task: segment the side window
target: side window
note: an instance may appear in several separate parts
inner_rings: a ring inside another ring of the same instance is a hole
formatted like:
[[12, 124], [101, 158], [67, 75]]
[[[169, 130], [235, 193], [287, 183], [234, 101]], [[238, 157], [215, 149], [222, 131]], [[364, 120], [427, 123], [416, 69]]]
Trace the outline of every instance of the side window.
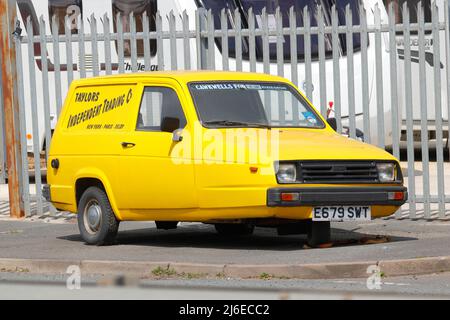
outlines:
[[[123, 27], [123, 33], [131, 32], [130, 15], [132, 13], [136, 24], [136, 32], [143, 32], [143, 17], [144, 13], [148, 17], [150, 32], [156, 32], [156, 26], [155, 17], [157, 10], [157, 0], [112, 0], [112, 7], [114, 31], [117, 34], [118, 24], [117, 18], [118, 14]], [[131, 57], [131, 44], [130, 40], [124, 40], [124, 57]], [[144, 44], [143, 40], [137, 40], [137, 54], [140, 58], [144, 56]], [[151, 56], [156, 56], [156, 39], [150, 39], [150, 52]], [[116, 48], [118, 51], [118, 45], [116, 40]]]
[[175, 91], [169, 88], [161, 87], [146, 87], [142, 98], [136, 126], [137, 130], [154, 131], [161, 131], [161, 123], [163, 118], [166, 117], [178, 118], [180, 121], [180, 128], [184, 128], [186, 125], [186, 119], [182, 109], [182, 107], [178, 97]]
[[[71, 34], [78, 34], [77, 22], [78, 24], [78, 17], [80, 17], [82, 13], [82, 0], [49, 0], [48, 3], [49, 16], [51, 21], [52, 17], [56, 15], [56, 20], [58, 24], [58, 32], [60, 35], [65, 34], [65, 19], [66, 15], [69, 16], [69, 21], [72, 21], [71, 26]], [[51, 29], [52, 33], [56, 32], [52, 29], [52, 23], [50, 22]]]

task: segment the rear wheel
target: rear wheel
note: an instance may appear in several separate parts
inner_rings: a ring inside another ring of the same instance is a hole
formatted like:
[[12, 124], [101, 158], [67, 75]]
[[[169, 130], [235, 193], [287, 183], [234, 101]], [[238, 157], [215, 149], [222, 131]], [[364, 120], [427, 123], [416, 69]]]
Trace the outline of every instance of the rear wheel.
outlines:
[[105, 191], [97, 187], [89, 187], [83, 194], [79, 202], [78, 209], [78, 225], [82, 238], [87, 244], [98, 245], [108, 245], [114, 243], [118, 231], [119, 223], [115, 216]]
[[222, 235], [234, 236], [245, 235], [250, 235], [252, 234], [254, 230], [254, 226], [249, 224], [237, 224], [221, 223], [217, 223], [219, 224], [215, 224], [215, 228], [218, 233]]
[[329, 243], [331, 238], [331, 233], [330, 222], [328, 221], [312, 221], [311, 226], [309, 230], [307, 235], [307, 239], [308, 245], [312, 247], [316, 247], [322, 244]]

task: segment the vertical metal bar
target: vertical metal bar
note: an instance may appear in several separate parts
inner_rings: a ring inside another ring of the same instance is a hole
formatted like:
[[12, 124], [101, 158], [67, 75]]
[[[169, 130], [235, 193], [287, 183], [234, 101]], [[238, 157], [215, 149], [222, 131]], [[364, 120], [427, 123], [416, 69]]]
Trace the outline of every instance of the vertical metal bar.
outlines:
[[229, 58], [228, 60], [229, 52], [229, 48], [228, 27], [228, 23], [225, 9], [221, 9], [221, 26], [222, 36], [221, 40], [222, 50], [222, 66], [223, 70], [228, 71], [229, 69]]
[[235, 45], [236, 65], [236, 70], [238, 71], [242, 71], [242, 26], [241, 15], [239, 9], [235, 9], [234, 13], [235, 27], [236, 34], [235, 37]]
[[[450, 139], [450, 66], [450, 28], [449, 9], [448, 11], [449, 5], [449, 1], [445, 0], [444, 10], [445, 30], [445, 42], [446, 60], [445, 58], [446, 64], [446, 78], [447, 94], [446, 98], [447, 106], [447, 135], [448, 142]], [[449, 155], [450, 159], [450, 147], [448, 147]]]
[[58, 38], [59, 36], [59, 27], [58, 22], [56, 16], [53, 16], [52, 19], [53, 41], [54, 70], [55, 82], [55, 94], [57, 111], [58, 119], [60, 114], [62, 104], [61, 81], [60, 57], [59, 42]]
[[[72, 31], [70, 27], [70, 23], [69, 16], [65, 15], [65, 33], [66, 41], [65, 39], [66, 54], [67, 76], [68, 88], [73, 80], [73, 66], [72, 43]], [[40, 29], [41, 61], [47, 58], [47, 55], [44, 56], [42, 53], [43, 49], [43, 45], [47, 46], [46, 45], [45, 38], [45, 23], [41, 15], [40, 23], [41, 27]]]
[[[390, 1], [388, 8], [389, 37], [390, 71], [391, 93], [391, 103], [392, 125], [393, 155], [398, 159], [400, 159], [399, 141], [400, 140], [399, 133], [400, 128], [399, 123], [398, 99], [397, 76], [397, 62], [396, 58], [397, 54], [396, 37], [395, 23], [394, 8], [394, 3]], [[396, 218], [400, 218], [402, 215], [402, 211], [400, 208], [395, 214]]]
[[157, 56], [158, 70], [162, 72], [165, 68], [164, 67], [164, 61], [163, 40], [162, 19], [159, 10], [156, 14], [156, 19], [157, 47]]
[[[405, 57], [404, 61], [405, 71], [405, 98], [406, 116], [407, 138], [407, 142], [408, 180], [409, 206], [410, 218], [414, 219], [416, 216], [415, 170], [414, 157], [413, 125], [412, 93], [411, 70], [411, 49], [409, 45], [405, 45]], [[406, 44], [410, 44], [410, 18], [408, 5], [406, 1], [403, 4], [402, 12], [403, 16], [403, 22], [404, 40]]]
[[349, 136], [354, 139], [356, 138], [356, 121], [355, 106], [354, 83], [354, 70], [353, 47], [353, 34], [352, 29], [353, 21], [352, 14], [350, 10], [350, 5], [348, 4], [345, 9], [346, 11], [346, 36], [347, 58], [347, 77], [348, 97], [349, 119]]
[[304, 32], [305, 30], [304, 39], [305, 63], [305, 80], [304, 87], [306, 90], [306, 95], [309, 100], [313, 103], [313, 98], [312, 94], [313, 90], [312, 77], [312, 69], [311, 48], [311, 44], [310, 21], [310, 14], [307, 6], [305, 6], [303, 10]]
[[189, 16], [186, 11], [187, 10], [183, 11], [182, 19], [183, 29], [183, 34], [184, 54], [184, 69], [186, 70], [190, 70], [191, 68], [191, 56], [190, 52], [191, 48], [190, 46], [189, 25]]
[[255, 16], [251, 7], [248, 11], [249, 34], [249, 54], [250, 72], [256, 72], [256, 45], [255, 24]]
[[132, 72], [136, 72], [138, 71], [137, 60], [137, 54], [138, 56], [137, 49], [136, 28], [136, 20], [133, 12], [129, 14], [130, 28], [130, 37], [131, 57], [131, 66]]
[[319, 72], [320, 94], [320, 111], [322, 116], [326, 117], [327, 109], [327, 98], [326, 81], [325, 48], [325, 37], [324, 24], [325, 24], [324, 20], [323, 9], [320, 4], [318, 7], [319, 14], [318, 12], [318, 20], [317, 20], [319, 32], [318, 37], [318, 50], [319, 50], [318, 54], [319, 60]]
[[[282, 15], [280, 11], [280, 7], [277, 7], [275, 12], [276, 24], [276, 46], [277, 68], [277, 75], [283, 77], [284, 77], [284, 47], [283, 22]], [[278, 92], [278, 104], [277, 109], [278, 107], [279, 121], [280, 125], [283, 125], [285, 122], [286, 113], [284, 97], [285, 97], [283, 92]]]
[[[291, 81], [298, 87], [298, 57], [297, 50], [298, 52], [297, 45], [297, 24], [296, 13], [293, 6], [291, 6], [289, 12], [290, 37], [290, 46], [291, 52], [290, 50], [291, 72]], [[299, 115], [298, 104], [295, 98], [293, 96], [292, 103], [292, 111], [293, 123], [298, 126], [299, 123]]]
[[97, 31], [97, 22], [94, 14], [92, 14], [90, 18], [90, 22], [91, 40], [92, 53], [93, 73], [94, 77], [99, 75], [99, 61], [98, 52]]
[[85, 78], [86, 76], [86, 71], [85, 66], [86, 68], [85, 59], [85, 41], [84, 26], [84, 22], [80, 14], [79, 21], [79, 27], [78, 34], [79, 42], [78, 40], [79, 52], [79, 70], [80, 78]]
[[172, 9], [169, 14], [168, 20], [169, 24], [170, 42], [170, 50], [171, 66], [171, 70], [176, 70], [178, 69], [177, 56], [177, 47], [176, 28], [176, 24], [175, 15]]
[[[41, 61], [43, 92], [44, 114], [45, 137], [46, 149], [46, 158], [47, 160], [49, 148], [51, 141], [51, 129], [50, 108], [49, 87], [48, 64], [47, 43], [45, 37], [46, 34], [45, 29], [45, 21], [41, 15], [40, 22], [40, 41]], [[69, 61], [67, 61], [67, 62], [69, 66]], [[23, 131], [24, 133], [27, 131]], [[67, 49], [67, 42], [66, 47]]]
[[[440, 71], [441, 67], [440, 55], [439, 14], [438, 7], [435, 1], [432, 4], [432, 24], [433, 28], [432, 30], [433, 44], [434, 66], [434, 84], [435, 108], [436, 130], [436, 150], [437, 172], [438, 201], [439, 215], [441, 218], [445, 218], [445, 197], [444, 168], [443, 145], [442, 119], [441, 75]], [[443, 10], [448, 10], [448, 7]]]
[[[25, 90], [24, 85], [24, 78], [22, 58], [22, 46], [20, 37], [15, 37], [17, 76], [17, 88], [19, 109], [18, 110], [19, 115], [18, 115], [20, 135], [20, 156], [22, 164], [22, 168], [20, 177], [22, 185], [21, 190], [21, 194], [25, 216], [31, 216], [30, 193], [29, 183], [28, 164], [28, 155], [27, 150], [26, 127], [25, 104], [24, 94]], [[34, 64], [30, 67], [34, 68]], [[41, 53], [42, 51], [42, 45], [41, 47]]]
[[291, 72], [291, 80], [297, 87], [298, 85], [298, 71], [297, 38], [297, 20], [296, 13], [293, 6], [291, 6], [289, 10], [289, 16], [290, 38], [290, 50]]
[[[151, 71], [151, 58], [150, 37], [150, 25], [148, 16], [146, 12], [145, 11], [142, 15], [143, 36], [144, 56], [144, 71], [148, 72]], [[140, 70], [142, 70], [142, 67], [140, 67]]]
[[[263, 53], [263, 70], [265, 74], [270, 74], [270, 58], [269, 31], [268, 15], [265, 6], [262, 10], [261, 18], [263, 33], [262, 31]], [[270, 121], [272, 120], [271, 99], [270, 95], [266, 90], [264, 93], [264, 105], [269, 107], [266, 109], [267, 117]]]
[[8, 178], [10, 209], [10, 216], [14, 218], [20, 218], [24, 216], [23, 203], [21, 197], [21, 173], [22, 169], [19, 125], [18, 117], [19, 105], [17, 97], [17, 77], [15, 48], [12, 37], [16, 14], [16, 2], [12, 0], [0, 0], [0, 54], [3, 65], [1, 69], [2, 74], [3, 100], [5, 127], [6, 153], [7, 157]]
[[207, 61], [207, 42], [203, 38], [202, 32], [206, 29], [206, 12], [204, 8], [199, 8], [196, 12], [196, 36], [197, 58], [197, 70], [204, 70], [208, 68]]
[[389, 43], [390, 65], [391, 98], [392, 129], [393, 151], [394, 156], [399, 159], [400, 157], [399, 143], [400, 139], [399, 134], [400, 129], [399, 122], [399, 114], [397, 78], [397, 59], [396, 61], [397, 54], [396, 37], [395, 24], [394, 7], [394, 3], [390, 2], [388, 7], [389, 13], [388, 17], [389, 21]]
[[[29, 70], [30, 100], [32, 116], [33, 145], [34, 166], [36, 191], [37, 212], [38, 216], [43, 214], [42, 188], [41, 177], [40, 156], [39, 125], [37, 101], [36, 78], [36, 72], [34, 66], [35, 62], [34, 61], [34, 45], [33, 36], [28, 36], [28, 57]], [[33, 35], [33, 27], [31, 23], [31, 19], [32, 18], [28, 17], [27, 22], [27, 34], [29, 35]], [[52, 29], [56, 32], [57, 29]]]
[[122, 15], [118, 12], [116, 16], [117, 26], [117, 34], [118, 38], [117, 42], [119, 69], [119, 73], [121, 74], [125, 72], [125, 68], [124, 47], [124, 43], [123, 28]]
[[262, 11], [262, 16], [261, 18], [262, 22], [263, 36], [262, 34], [263, 50], [263, 67], [264, 73], [269, 74], [270, 74], [270, 55], [269, 34], [269, 29], [268, 16], [265, 6]]
[[208, 56], [208, 69], [210, 70], [214, 70], [215, 68], [215, 48], [214, 27], [214, 21], [211, 10], [208, 10], [207, 15], [207, 35], [208, 53], [207, 58]]
[[377, 144], [380, 148], [385, 149], [384, 116], [383, 86], [383, 76], [382, 71], [383, 67], [382, 58], [381, 45], [382, 47], [381, 30], [381, 14], [380, 9], [378, 3], [375, 6], [375, 28], [376, 26], [375, 35], [375, 66], [376, 72], [377, 112]]
[[425, 33], [424, 29], [425, 25], [424, 15], [422, 3], [418, 1], [417, 7], [417, 11], [419, 26], [419, 30], [418, 34], [419, 38], [419, 73], [424, 79], [419, 83], [420, 89], [421, 132], [421, 140], [422, 162], [423, 181], [424, 209], [424, 214], [425, 218], [430, 218], [430, 201], [429, 166], [428, 130], [427, 99], [426, 69], [425, 60]]
[[112, 74], [111, 51], [111, 40], [110, 25], [110, 21], [108, 15], [105, 13], [103, 17], [103, 27], [105, 39], [104, 41], [105, 59], [105, 66], [107, 76]]
[[276, 20], [276, 34], [277, 32], [276, 41], [277, 65], [277, 72], [278, 76], [284, 77], [284, 43], [283, 28], [283, 24], [282, 15], [280, 11], [280, 7], [277, 7], [275, 14]]
[[[4, 134], [5, 136], [4, 127], [3, 105], [3, 98], [2, 87], [0, 84], [0, 101], [2, 102], [0, 105], [0, 184], [4, 184], [6, 181], [6, 176], [5, 171], [6, 167], [5, 163], [5, 147]], [[0, 83], [2, 83], [2, 74], [0, 71]], [[2, 58], [0, 54], [0, 65], [2, 65]], [[18, 73], [18, 74], [20, 78], [20, 73]], [[17, 89], [20, 91], [20, 88]]]
[[335, 117], [337, 121], [337, 132], [342, 132], [342, 122], [341, 117], [342, 113], [341, 104], [341, 97], [340, 74], [340, 45], [338, 27], [339, 26], [338, 19], [338, 13], [335, 5], [333, 5], [332, 10], [332, 39], [333, 73], [333, 78], [334, 100], [334, 107]]
[[370, 120], [369, 95], [368, 63], [368, 55], [367, 51], [368, 47], [368, 39], [367, 16], [366, 11], [364, 5], [360, 5], [360, 16], [361, 34], [360, 32], [361, 40], [361, 66], [362, 88], [362, 98], [363, 116], [364, 138], [365, 142], [371, 143]]

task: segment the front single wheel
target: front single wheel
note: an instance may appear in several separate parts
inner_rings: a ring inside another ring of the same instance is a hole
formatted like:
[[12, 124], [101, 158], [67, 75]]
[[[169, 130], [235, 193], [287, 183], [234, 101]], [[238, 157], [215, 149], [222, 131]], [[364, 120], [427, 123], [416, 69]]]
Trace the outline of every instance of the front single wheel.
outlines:
[[330, 222], [328, 221], [312, 221], [311, 224], [310, 228], [308, 232], [307, 239], [308, 245], [312, 247], [316, 247], [323, 244], [328, 243], [330, 242], [331, 236], [331, 231]]
[[118, 231], [119, 223], [115, 216], [106, 193], [102, 189], [95, 187], [90, 187], [83, 193], [78, 206], [78, 224], [81, 236], [87, 244], [98, 245], [108, 245], [114, 243]]
[[222, 235], [233, 236], [250, 235], [252, 234], [254, 230], [254, 226], [249, 224], [237, 224], [221, 223], [217, 223], [219, 224], [215, 224], [215, 228], [218, 233]]

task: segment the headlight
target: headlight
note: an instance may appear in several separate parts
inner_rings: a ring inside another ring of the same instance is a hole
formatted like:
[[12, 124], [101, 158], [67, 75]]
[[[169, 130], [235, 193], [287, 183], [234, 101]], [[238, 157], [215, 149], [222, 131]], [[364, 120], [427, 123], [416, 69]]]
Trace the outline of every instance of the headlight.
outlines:
[[395, 179], [395, 164], [393, 163], [379, 163], [375, 166], [377, 166], [379, 181], [382, 182], [393, 182]]
[[279, 164], [278, 170], [276, 176], [277, 174], [277, 179], [279, 183], [292, 183], [296, 182], [296, 168], [295, 164]]

